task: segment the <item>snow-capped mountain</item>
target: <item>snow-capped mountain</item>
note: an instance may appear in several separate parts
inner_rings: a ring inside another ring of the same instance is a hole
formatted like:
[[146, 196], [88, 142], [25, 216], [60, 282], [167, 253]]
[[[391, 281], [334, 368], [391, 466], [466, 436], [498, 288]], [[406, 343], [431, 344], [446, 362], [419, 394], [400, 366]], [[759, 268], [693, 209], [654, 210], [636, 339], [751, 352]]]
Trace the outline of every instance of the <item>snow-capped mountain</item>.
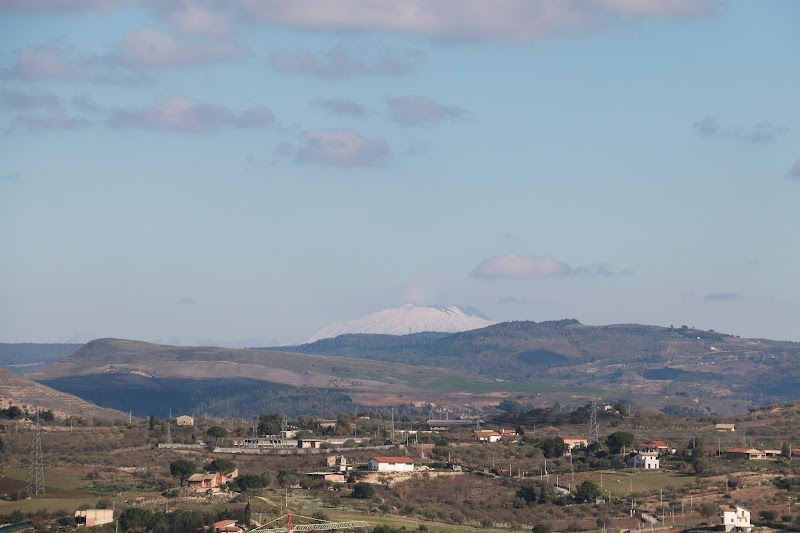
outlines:
[[347, 322], [331, 324], [320, 329], [307, 338], [293, 341], [287, 345], [297, 345], [309, 343], [326, 338], [332, 338], [342, 334], [353, 333], [403, 335], [428, 331], [453, 333], [486, 327], [496, 323], [472, 307], [447, 306], [417, 306], [413, 304], [407, 304], [400, 307], [381, 311]]

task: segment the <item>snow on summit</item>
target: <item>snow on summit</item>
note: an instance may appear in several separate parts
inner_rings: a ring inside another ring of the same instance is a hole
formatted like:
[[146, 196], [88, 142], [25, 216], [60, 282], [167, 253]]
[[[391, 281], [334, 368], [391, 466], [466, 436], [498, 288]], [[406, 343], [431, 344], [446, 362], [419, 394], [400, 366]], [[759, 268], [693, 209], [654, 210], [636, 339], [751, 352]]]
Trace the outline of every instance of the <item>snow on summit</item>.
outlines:
[[297, 345], [309, 343], [322, 339], [335, 337], [342, 334], [354, 334], [352, 333], [403, 335], [428, 331], [453, 333], [486, 327], [496, 323], [472, 307], [447, 306], [417, 306], [413, 304], [407, 304], [400, 307], [381, 311], [347, 322], [331, 324], [318, 330], [308, 338], [291, 342], [288, 345]]

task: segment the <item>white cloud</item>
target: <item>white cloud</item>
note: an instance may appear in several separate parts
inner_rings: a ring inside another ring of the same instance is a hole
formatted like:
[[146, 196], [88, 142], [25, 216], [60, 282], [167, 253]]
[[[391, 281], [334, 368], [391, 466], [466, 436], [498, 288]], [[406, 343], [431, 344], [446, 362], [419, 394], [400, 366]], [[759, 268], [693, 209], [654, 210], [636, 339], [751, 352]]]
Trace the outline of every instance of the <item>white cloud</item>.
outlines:
[[568, 265], [558, 261], [550, 256], [521, 256], [515, 253], [509, 253], [504, 255], [487, 259], [477, 266], [473, 272], [474, 276], [482, 278], [495, 278], [516, 277], [529, 278], [552, 277], [560, 277], [569, 275], [571, 271]]
[[318, 30], [385, 30], [445, 39], [476, 40], [490, 39], [523, 42], [539, 41], [571, 30], [604, 26], [628, 17], [664, 17], [681, 18], [701, 16], [713, 11], [717, 4], [716, 0], [583, 0], [579, 1], [557, 0], [431, 0], [341, 0], [334, 2], [327, 0], [237, 0], [236, 5], [250, 18], [259, 20], [266, 24]]
[[385, 49], [380, 51], [366, 50], [352, 50], [340, 44], [330, 49], [317, 52], [306, 50], [298, 50], [294, 51], [282, 50], [274, 54], [271, 58], [272, 65], [280, 71], [331, 79], [350, 77], [356, 75], [370, 75], [391, 76], [405, 74], [413, 68], [413, 62], [421, 56], [419, 52], [412, 50], [400, 53]]
[[176, 96], [163, 99], [148, 107], [113, 111], [108, 121], [111, 126], [170, 130], [190, 132], [210, 132], [227, 125], [242, 127], [256, 127], [268, 125], [275, 119], [269, 109], [261, 107], [254, 108], [243, 111], [237, 114], [228, 108], [204, 103], [184, 96]]
[[76, 77], [76, 70], [67, 58], [64, 50], [54, 45], [47, 45], [37, 46], [30, 45], [16, 53], [16, 63], [10, 71], [11, 75], [23, 80], [30, 81], [67, 79]]
[[201, 6], [196, 2], [186, 1], [177, 9], [170, 12], [167, 17], [171, 24], [177, 29], [184, 32], [214, 36], [219, 37], [224, 37], [233, 34], [233, 26], [227, 16]]
[[446, 119], [451, 121], [464, 118], [469, 115], [466, 110], [456, 106], [449, 106], [440, 104], [424, 96], [418, 95], [409, 95], [395, 98], [387, 98], [387, 103], [391, 110], [393, 119], [397, 122], [404, 124], [419, 124], [433, 122]]
[[172, 66], [197, 64], [226, 59], [238, 55], [239, 49], [235, 43], [228, 41], [182, 41], [165, 32], [149, 27], [126, 33], [118, 49], [118, 56], [125, 63], [137, 66]]
[[385, 158], [388, 153], [388, 146], [385, 140], [379, 139], [371, 141], [363, 137], [351, 129], [317, 129], [305, 131], [300, 135], [301, 145], [298, 149], [296, 159], [301, 162], [313, 162], [332, 165], [345, 166], [357, 166], [366, 165], [377, 162]]

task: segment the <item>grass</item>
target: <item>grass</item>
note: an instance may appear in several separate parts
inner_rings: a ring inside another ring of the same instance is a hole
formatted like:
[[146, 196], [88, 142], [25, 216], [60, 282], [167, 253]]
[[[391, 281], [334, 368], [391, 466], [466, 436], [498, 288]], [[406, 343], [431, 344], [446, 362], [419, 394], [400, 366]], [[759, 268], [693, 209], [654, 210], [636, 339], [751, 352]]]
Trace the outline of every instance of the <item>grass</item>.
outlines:
[[402, 383], [411, 388], [452, 392], [480, 393], [497, 392], [553, 393], [568, 393], [586, 395], [602, 395], [608, 393], [602, 389], [560, 386], [544, 383], [500, 381], [487, 381], [448, 375], [410, 375], [391, 377], [380, 375], [371, 375], [364, 377], [391, 383]]
[[[631, 495], [638, 495], [650, 493], [655, 493], [668, 488], [677, 489], [686, 485], [694, 485], [696, 477], [675, 472], [661, 470], [656, 472], [638, 472], [634, 473], [604, 472], [602, 476], [603, 490], [609, 492], [613, 498], [625, 498]], [[601, 477], [599, 472], [594, 472], [590, 479], [596, 483], [600, 483]], [[564, 475], [564, 480], [568, 480], [568, 475]], [[562, 486], [566, 483], [562, 482]]]

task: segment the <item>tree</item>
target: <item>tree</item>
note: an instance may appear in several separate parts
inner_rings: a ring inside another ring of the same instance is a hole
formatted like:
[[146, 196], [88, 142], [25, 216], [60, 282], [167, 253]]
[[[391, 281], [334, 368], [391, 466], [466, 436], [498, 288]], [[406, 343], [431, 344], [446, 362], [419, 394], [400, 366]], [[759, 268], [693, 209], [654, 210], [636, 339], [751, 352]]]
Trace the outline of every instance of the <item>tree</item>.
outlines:
[[632, 433], [621, 431], [612, 433], [606, 437], [606, 444], [609, 448], [609, 452], [613, 454], [618, 454], [624, 451], [626, 447], [630, 447], [633, 443], [635, 438]]
[[208, 429], [206, 433], [208, 437], [214, 437], [214, 445], [216, 446], [218, 439], [227, 436], [227, 430], [220, 426], [213, 426]]
[[587, 480], [578, 485], [576, 489], [575, 494], [576, 499], [580, 502], [593, 502], [602, 495], [602, 489], [594, 482]]
[[187, 459], [179, 459], [170, 463], [170, 472], [173, 477], [180, 477], [180, 485], [183, 486], [186, 479], [190, 476], [195, 473], [197, 467], [195, 463]]
[[225, 474], [233, 472], [236, 468], [236, 464], [232, 461], [227, 459], [215, 459], [205, 466], [205, 470], [209, 472], [216, 472]]
[[783, 442], [781, 448], [781, 455], [786, 458], [791, 458], [791, 448], [788, 442]]
[[552, 527], [548, 524], [536, 524], [532, 529], [532, 533], [551, 533], [552, 529]]
[[152, 431], [155, 429], [155, 419], [154, 415], [151, 414], [149, 418], [149, 430]]
[[124, 511], [120, 517], [120, 526], [123, 531], [151, 531], [154, 524], [155, 516], [153, 512], [139, 507], [129, 507]]
[[364, 482], [359, 482], [354, 485], [351, 496], [352, 498], [361, 499], [370, 499], [375, 496], [375, 492], [374, 488], [371, 484]]
[[709, 502], [705, 502], [698, 507], [698, 512], [708, 520], [709, 519], [717, 514], [717, 506]]

